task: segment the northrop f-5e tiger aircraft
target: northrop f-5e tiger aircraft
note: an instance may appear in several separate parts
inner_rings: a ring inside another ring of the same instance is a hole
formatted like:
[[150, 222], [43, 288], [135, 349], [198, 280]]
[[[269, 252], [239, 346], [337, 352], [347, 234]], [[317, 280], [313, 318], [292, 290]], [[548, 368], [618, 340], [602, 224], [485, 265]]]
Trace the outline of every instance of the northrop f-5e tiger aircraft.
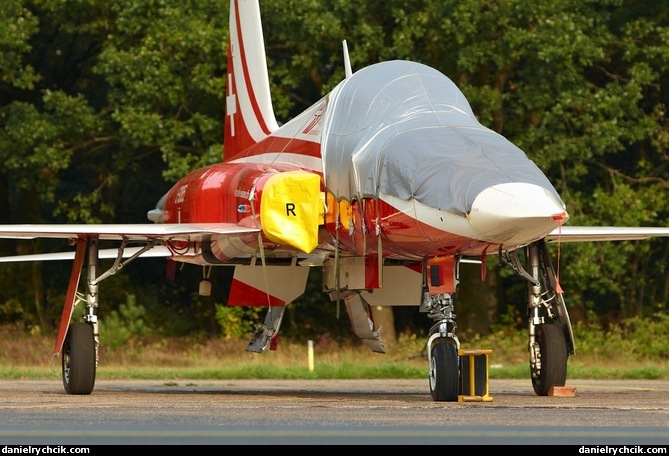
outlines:
[[[272, 107], [258, 0], [230, 0], [224, 152], [223, 161], [194, 171], [175, 184], [149, 212], [147, 224], [0, 225], [0, 238], [63, 238], [77, 246], [70, 256], [73, 265], [54, 353], [62, 357], [62, 379], [67, 394], [90, 394], [94, 388], [98, 356], [98, 284], [132, 260], [148, 256], [165, 256], [177, 262], [235, 268], [228, 305], [267, 306], [266, 316], [249, 343], [248, 350], [262, 352], [277, 339], [285, 307], [305, 292], [309, 267], [323, 267], [323, 289], [331, 299], [344, 302], [354, 331], [374, 353], [386, 350], [372, 311], [376, 305], [415, 305], [434, 322], [427, 337], [428, 383], [433, 401], [458, 401], [460, 376], [460, 343], [456, 334], [455, 303], [460, 262], [480, 260], [484, 272], [487, 255], [497, 255], [528, 283], [529, 359], [533, 389], [540, 396], [566, 383], [568, 357], [575, 352], [569, 317], [546, 244], [552, 241], [630, 240], [669, 235], [669, 228], [577, 227], [566, 224], [569, 218], [564, 202], [542, 171], [516, 145], [479, 123], [463, 94], [449, 78], [432, 67], [403, 59], [379, 63], [352, 72], [344, 42], [346, 77], [328, 94], [298, 116], [279, 127]], [[118, 241], [113, 267], [101, 273], [97, 270], [103, 254], [99, 241]], [[85, 310], [82, 322], [70, 322], [81, 281]], [[39, 260], [54, 258], [40, 255], [26, 259]], [[16, 256], [2, 261], [19, 261]]]

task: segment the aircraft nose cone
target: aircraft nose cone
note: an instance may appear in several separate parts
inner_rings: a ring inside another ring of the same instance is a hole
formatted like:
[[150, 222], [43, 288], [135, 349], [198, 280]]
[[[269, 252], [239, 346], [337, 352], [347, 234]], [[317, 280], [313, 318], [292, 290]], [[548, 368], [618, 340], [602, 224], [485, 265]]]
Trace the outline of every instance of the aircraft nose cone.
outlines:
[[569, 217], [563, 204], [554, 194], [537, 185], [525, 183], [505, 183], [492, 186], [479, 193], [475, 199], [468, 217], [470, 223], [474, 230], [486, 240], [502, 244], [522, 244], [532, 242], [545, 236], [566, 221]]

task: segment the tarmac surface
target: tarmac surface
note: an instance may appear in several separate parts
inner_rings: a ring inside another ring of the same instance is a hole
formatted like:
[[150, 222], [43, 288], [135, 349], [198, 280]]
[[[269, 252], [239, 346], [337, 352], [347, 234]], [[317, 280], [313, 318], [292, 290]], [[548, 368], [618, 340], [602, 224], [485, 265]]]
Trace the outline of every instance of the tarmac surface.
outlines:
[[567, 382], [574, 395], [536, 397], [529, 380], [489, 380], [489, 392], [484, 401], [433, 402], [426, 380], [406, 380], [98, 380], [91, 395], [67, 395], [58, 380], [0, 380], [0, 444], [41, 445], [200, 445], [268, 445], [375, 444], [538, 445], [658, 445], [666, 450], [669, 445], [669, 380], [572, 380]]

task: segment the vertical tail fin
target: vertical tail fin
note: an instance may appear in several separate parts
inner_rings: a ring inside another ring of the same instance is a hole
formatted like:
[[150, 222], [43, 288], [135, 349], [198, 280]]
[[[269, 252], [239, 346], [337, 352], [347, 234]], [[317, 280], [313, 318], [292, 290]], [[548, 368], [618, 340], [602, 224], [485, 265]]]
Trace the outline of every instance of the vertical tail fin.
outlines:
[[278, 128], [272, 105], [259, 4], [259, 0], [230, 0], [230, 15], [227, 66], [227, 78], [223, 161], [231, 161], [245, 150], [261, 141]]

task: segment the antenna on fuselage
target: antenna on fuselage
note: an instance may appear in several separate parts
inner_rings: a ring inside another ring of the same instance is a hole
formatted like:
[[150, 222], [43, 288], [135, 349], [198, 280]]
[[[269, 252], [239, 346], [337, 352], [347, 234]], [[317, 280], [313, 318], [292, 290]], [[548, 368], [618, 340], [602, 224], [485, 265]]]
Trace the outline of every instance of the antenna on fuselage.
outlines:
[[343, 48], [343, 53], [345, 69], [345, 77], [348, 77], [347, 78], [352, 75], [351, 63], [350, 61], [348, 49], [346, 40], [343, 40], [342, 44]]

